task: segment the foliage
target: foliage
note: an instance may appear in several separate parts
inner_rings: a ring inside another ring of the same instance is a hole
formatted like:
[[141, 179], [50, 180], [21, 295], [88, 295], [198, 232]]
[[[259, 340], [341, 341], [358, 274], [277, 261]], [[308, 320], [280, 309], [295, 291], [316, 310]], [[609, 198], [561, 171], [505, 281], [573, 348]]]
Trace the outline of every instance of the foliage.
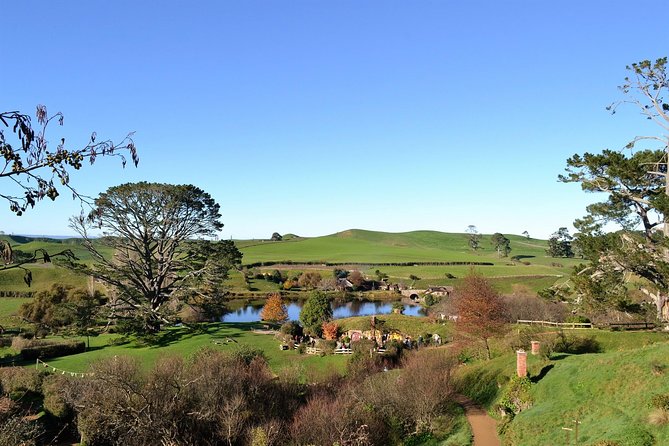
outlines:
[[288, 318], [288, 314], [287, 309], [280, 294], [275, 293], [268, 296], [266, 302], [261, 311], [260, 316], [261, 320], [279, 323], [286, 321]]
[[329, 340], [336, 340], [339, 335], [339, 330], [340, 328], [337, 322], [333, 321], [323, 322], [322, 327], [322, 332], [324, 339]]
[[317, 288], [320, 284], [322, 280], [322, 276], [318, 272], [312, 271], [304, 271], [298, 279], [298, 287], [305, 289], [313, 289]]
[[89, 335], [91, 331], [97, 324], [97, 318], [105, 301], [104, 296], [97, 290], [91, 292], [83, 289], [74, 289], [58, 284], [53, 284], [51, 290], [39, 292], [32, 301], [24, 303], [19, 310], [19, 315], [29, 321], [37, 325], [40, 331], [56, 330], [65, 328], [77, 335]]
[[351, 271], [347, 278], [351, 283], [354, 287], [354, 289], [358, 289], [363, 286], [364, 282], [365, 284], [365, 279], [361, 272], [357, 270], [352, 270], [354, 271]]
[[300, 321], [302, 324], [306, 333], [312, 335], [320, 336], [322, 332], [322, 324], [332, 319], [332, 309], [328, 296], [324, 293], [318, 291], [314, 291], [307, 300], [301, 310], [300, 315]]
[[[667, 57], [653, 61], [645, 60], [627, 67], [630, 73], [621, 87], [624, 99], [608, 108], [615, 113], [621, 103], [630, 103], [636, 106], [647, 119], [658, 125], [663, 136], [636, 136], [624, 147], [630, 154], [606, 149], [600, 154], [587, 153], [573, 156], [567, 160], [566, 174], [559, 177], [560, 181], [579, 183], [585, 192], [603, 192], [608, 199], [587, 206], [588, 215], [574, 223], [579, 232], [575, 243], [589, 262], [578, 268], [573, 277], [582, 276], [577, 284], [576, 291], [582, 300], [595, 302], [597, 306], [605, 305], [612, 301], [606, 295], [606, 289], [611, 288], [613, 306], [625, 301], [627, 290], [624, 284], [631, 273], [645, 280], [639, 286], [655, 303], [658, 317], [665, 319], [669, 316], [669, 249], [667, 245], [669, 205], [667, 165], [669, 138], [666, 133], [669, 128], [669, 105], [664, 101], [669, 87], [667, 71]], [[603, 229], [608, 223], [617, 226], [619, 232], [608, 232]], [[655, 230], [662, 227], [663, 233]]]
[[552, 257], [573, 257], [574, 255], [572, 247], [572, 242], [573, 238], [566, 227], [562, 227], [551, 235], [548, 241], [548, 248], [545, 252]]
[[469, 225], [465, 231], [468, 235], [468, 242], [469, 246], [473, 251], [477, 251], [479, 249], [482, 236], [474, 225]]
[[48, 126], [55, 120], [62, 126], [64, 118], [61, 112], [49, 116], [45, 105], [38, 105], [36, 112], [38, 128], [33, 128], [30, 116], [16, 111], [0, 112], [0, 120], [5, 127], [11, 127], [17, 141], [13, 141], [0, 129], [0, 155], [5, 164], [0, 171], [0, 177], [9, 180], [9, 184], [13, 184], [17, 192], [0, 192], [0, 198], [8, 202], [10, 210], [19, 216], [45, 198], [55, 199], [59, 196], [58, 185], [65, 187], [76, 197], [82, 197], [70, 183], [70, 171], [80, 169], [86, 159], [93, 165], [98, 156], [109, 157], [113, 156], [120, 157], [124, 166], [127, 162], [123, 152], [129, 152], [135, 167], [139, 160], [131, 133], [119, 143], [115, 143], [110, 140], [97, 141], [97, 134], [93, 132], [87, 144], [81, 148], [69, 148], [65, 138], [61, 138], [54, 151], [50, 149], [46, 131]]
[[510, 240], [500, 233], [494, 233], [491, 238], [491, 243], [497, 252], [499, 257], [507, 257], [511, 251]]
[[271, 240], [274, 241], [281, 241], [283, 237], [277, 232], [274, 232], [271, 237]]
[[283, 420], [291, 416], [297, 395], [291, 383], [274, 379], [263, 359], [256, 356], [249, 361], [212, 350], [205, 349], [198, 352], [189, 363], [177, 358], [164, 358], [146, 375], [139, 364], [122, 357], [111, 358], [93, 365], [94, 376], [87, 380], [70, 380], [69, 404], [77, 413], [77, 425], [83, 441], [87, 444], [171, 444], [175, 438], [184, 444], [198, 444], [205, 438], [215, 444], [241, 444], [254, 427], [265, 425], [273, 420]]
[[[203, 238], [214, 237], [221, 228], [219, 206], [207, 193], [192, 185], [175, 185], [140, 182], [111, 187], [95, 200], [95, 209], [85, 218], [72, 219], [72, 226], [84, 239], [84, 244], [95, 260], [94, 265], [76, 264], [77, 270], [101, 280], [116, 291], [109, 303], [114, 317], [136, 318], [148, 331], [156, 331], [170, 316], [166, 303], [173, 299], [201, 302], [224, 294], [223, 283], [230, 269], [240, 264], [241, 254], [230, 240], [214, 242]], [[112, 259], [101, 252], [90, 233], [92, 229], [102, 230], [104, 242], [114, 253]]]
[[81, 353], [86, 350], [86, 344], [82, 341], [71, 340], [69, 341], [53, 342], [39, 341], [31, 345], [20, 350], [21, 357], [25, 360], [30, 361], [38, 358], [42, 359], [53, 358]]
[[530, 391], [532, 383], [528, 377], [519, 377], [515, 376], [511, 380], [503, 392], [498, 405], [506, 412], [513, 415], [516, 415], [522, 411], [532, 407], [532, 398]]
[[[50, 148], [46, 133], [47, 127], [55, 120], [62, 126], [64, 118], [61, 112], [49, 117], [46, 106], [38, 104], [36, 112], [38, 127], [33, 128], [30, 116], [16, 111], [0, 112], [0, 120], [5, 127], [11, 127], [14, 140], [4, 132], [0, 125], [0, 159], [5, 162], [0, 172], [0, 178], [9, 180], [0, 196], [2, 200], [8, 202], [10, 211], [19, 216], [45, 198], [54, 200], [60, 195], [59, 185], [69, 190], [74, 197], [85, 201], [85, 197], [78, 192], [70, 182], [70, 172], [81, 169], [85, 159], [92, 165], [98, 157], [120, 157], [125, 168], [126, 162], [124, 152], [128, 152], [135, 167], [139, 161], [132, 134], [127, 135], [119, 144], [109, 140], [97, 141], [97, 134], [93, 132], [87, 144], [81, 148], [71, 148], [62, 137], [54, 151]], [[32, 282], [32, 271], [22, 265], [40, 262], [49, 263], [55, 258], [76, 259], [70, 249], [50, 253], [44, 249], [36, 250], [32, 253], [13, 253], [11, 245], [5, 240], [0, 240], [0, 270], [21, 269], [24, 273], [23, 280], [29, 287]]]
[[461, 332], [480, 339], [484, 341], [488, 359], [490, 359], [490, 349], [488, 343], [488, 339], [503, 333], [507, 319], [505, 304], [501, 297], [483, 277], [472, 271], [457, 288], [454, 302], [458, 318], [456, 325], [456, 329]]

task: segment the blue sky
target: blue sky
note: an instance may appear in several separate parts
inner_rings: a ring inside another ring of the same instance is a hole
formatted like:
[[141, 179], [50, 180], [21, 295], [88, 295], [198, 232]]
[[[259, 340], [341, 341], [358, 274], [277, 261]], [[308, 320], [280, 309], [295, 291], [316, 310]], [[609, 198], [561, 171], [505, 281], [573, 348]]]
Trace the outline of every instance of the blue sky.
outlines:
[[[49, 129], [49, 139], [83, 145], [92, 131], [117, 141], [133, 130], [141, 158], [140, 167], [123, 169], [115, 159], [103, 159], [71, 176], [79, 191], [93, 196], [116, 184], [141, 181], [195, 184], [211, 194], [221, 206], [225, 238], [264, 238], [277, 231], [314, 237], [355, 227], [396, 232], [419, 229], [461, 232], [472, 223], [482, 232], [523, 233], [542, 238], [584, 214], [585, 206], [598, 197], [582, 193], [577, 185], [559, 184], [556, 179], [570, 154], [620, 147], [637, 134], [656, 133], [631, 106], [612, 116], [604, 108], [621, 97], [617, 89], [630, 63], [669, 55], [659, 19], [668, 15], [669, 3], [648, 1], [638, 5], [620, 1], [297, 1], [13, 2], [3, 4], [0, 22], [5, 36], [0, 74], [0, 109], [33, 112], [38, 103], [65, 114], [65, 127]], [[80, 207], [64, 193], [56, 202], [45, 202], [18, 218], [0, 205], [0, 231], [29, 234], [72, 234], [67, 221]]]

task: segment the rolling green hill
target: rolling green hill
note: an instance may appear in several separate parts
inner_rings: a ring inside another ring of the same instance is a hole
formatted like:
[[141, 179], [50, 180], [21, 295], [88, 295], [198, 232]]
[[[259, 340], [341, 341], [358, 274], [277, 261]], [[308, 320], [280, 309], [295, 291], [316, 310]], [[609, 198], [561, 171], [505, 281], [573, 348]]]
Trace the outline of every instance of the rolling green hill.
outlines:
[[[480, 244], [481, 248], [475, 252], [469, 248], [467, 234], [445, 233], [434, 231], [415, 231], [403, 233], [388, 233], [353, 229], [322, 237], [301, 238], [278, 242], [264, 241], [239, 241], [237, 246], [244, 254], [243, 262], [248, 265], [265, 262], [355, 263], [369, 276], [377, 269], [389, 275], [392, 281], [410, 281], [409, 276], [416, 275], [422, 279], [413, 284], [417, 287], [453, 283], [454, 279], [446, 279], [447, 274], [460, 278], [468, 273], [470, 265], [424, 265], [430, 262], [492, 263], [494, 265], [476, 266], [479, 272], [497, 282], [503, 292], [513, 291], [514, 284], [520, 284], [534, 291], [551, 285], [569, 275], [572, 266], [578, 263], [578, 259], [557, 259], [546, 256], [547, 241], [508, 234], [512, 250], [509, 257], [500, 258], [491, 243], [490, 235], [484, 235]], [[414, 266], [392, 266], [383, 264], [414, 262], [418, 264]]]
[[[434, 231], [415, 231], [403, 233], [388, 233], [353, 229], [326, 236], [309, 238], [287, 235], [283, 241], [241, 240], [235, 242], [244, 255], [243, 262], [247, 265], [260, 262], [291, 263], [283, 268], [298, 271], [302, 268], [293, 264], [300, 262], [350, 264], [372, 277], [377, 269], [387, 274], [392, 282], [405, 282], [418, 288], [434, 285], [452, 285], [468, 273], [470, 268], [466, 263], [487, 263], [476, 267], [479, 272], [492, 280], [502, 292], [513, 292], [519, 288], [534, 291], [551, 285], [569, 275], [572, 266], [577, 263], [578, 259], [554, 259], [546, 255], [547, 241], [508, 234], [512, 249], [510, 257], [500, 258], [491, 243], [489, 235], [483, 235], [479, 249], [475, 252], [468, 248], [468, 234], [446, 233]], [[39, 265], [29, 265], [34, 277], [33, 285], [29, 290], [23, 282], [23, 272], [19, 270], [9, 271], [0, 274], [0, 291], [39, 291], [49, 287], [55, 282], [79, 286], [86, 286], [86, 278], [53, 264]], [[69, 249], [83, 262], [91, 262], [91, 258], [79, 239], [51, 239], [1, 235], [2, 239], [9, 241], [15, 250], [31, 253], [38, 249], [44, 249], [51, 253]], [[232, 275], [230, 287], [243, 291], [245, 285], [237, 280]], [[328, 275], [332, 267], [310, 266], [320, 270], [321, 274]], [[413, 266], [390, 266], [394, 263], [407, 263]], [[461, 263], [450, 265], [429, 265], [435, 263]], [[413, 282], [409, 276], [417, 276], [421, 279]], [[279, 264], [266, 267], [282, 269]]]

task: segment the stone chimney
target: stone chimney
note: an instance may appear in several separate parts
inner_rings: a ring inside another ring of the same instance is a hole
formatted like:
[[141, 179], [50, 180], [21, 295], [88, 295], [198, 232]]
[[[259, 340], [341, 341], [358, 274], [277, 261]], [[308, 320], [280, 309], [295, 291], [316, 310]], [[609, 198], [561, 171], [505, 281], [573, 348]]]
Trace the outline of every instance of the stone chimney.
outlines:
[[517, 353], [517, 376], [520, 377], [526, 377], [527, 375], [527, 352], [523, 350], [519, 350], [515, 353]]
[[538, 341], [531, 341], [531, 354], [534, 355], [538, 355], [540, 352], [540, 342]]

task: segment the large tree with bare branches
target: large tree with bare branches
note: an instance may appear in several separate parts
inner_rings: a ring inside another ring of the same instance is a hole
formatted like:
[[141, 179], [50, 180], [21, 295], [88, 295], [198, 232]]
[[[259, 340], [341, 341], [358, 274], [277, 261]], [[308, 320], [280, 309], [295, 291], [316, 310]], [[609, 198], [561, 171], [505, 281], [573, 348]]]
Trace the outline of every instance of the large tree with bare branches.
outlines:
[[[650, 297], [656, 306], [658, 317], [669, 321], [669, 223], [669, 177], [667, 173], [667, 157], [669, 153], [669, 105], [665, 97], [669, 89], [666, 56], [653, 62], [646, 60], [627, 67], [630, 74], [620, 88], [624, 98], [608, 107], [614, 114], [621, 104], [634, 104], [647, 119], [658, 125], [663, 135], [643, 135], [634, 137], [619, 150], [605, 150], [599, 154], [587, 153], [573, 156], [567, 160], [566, 174], [559, 177], [560, 181], [580, 183], [583, 191], [605, 193], [607, 200], [587, 206], [588, 215], [574, 223], [580, 232], [576, 235], [575, 245], [590, 262], [579, 267], [573, 277], [579, 302], [596, 307], [612, 305], [624, 310], [630, 304], [627, 295], [630, 280], [639, 281], [638, 288]], [[611, 232], [612, 225], [617, 227]]]
[[[212, 241], [221, 227], [219, 206], [209, 194], [192, 185], [174, 185], [141, 182], [125, 184], [110, 188], [95, 200], [95, 207], [88, 217], [72, 218], [72, 227], [85, 239], [85, 245], [96, 261], [92, 266], [77, 264], [77, 268], [109, 285], [114, 291], [110, 304], [115, 316], [140, 321], [142, 328], [153, 331], [158, 330], [162, 322], [168, 322], [170, 312], [166, 303], [184, 301], [201, 305], [223, 293], [222, 283], [227, 277], [229, 269], [241, 263], [241, 254], [231, 241]], [[95, 239], [90, 231], [102, 231], [102, 239]]]

